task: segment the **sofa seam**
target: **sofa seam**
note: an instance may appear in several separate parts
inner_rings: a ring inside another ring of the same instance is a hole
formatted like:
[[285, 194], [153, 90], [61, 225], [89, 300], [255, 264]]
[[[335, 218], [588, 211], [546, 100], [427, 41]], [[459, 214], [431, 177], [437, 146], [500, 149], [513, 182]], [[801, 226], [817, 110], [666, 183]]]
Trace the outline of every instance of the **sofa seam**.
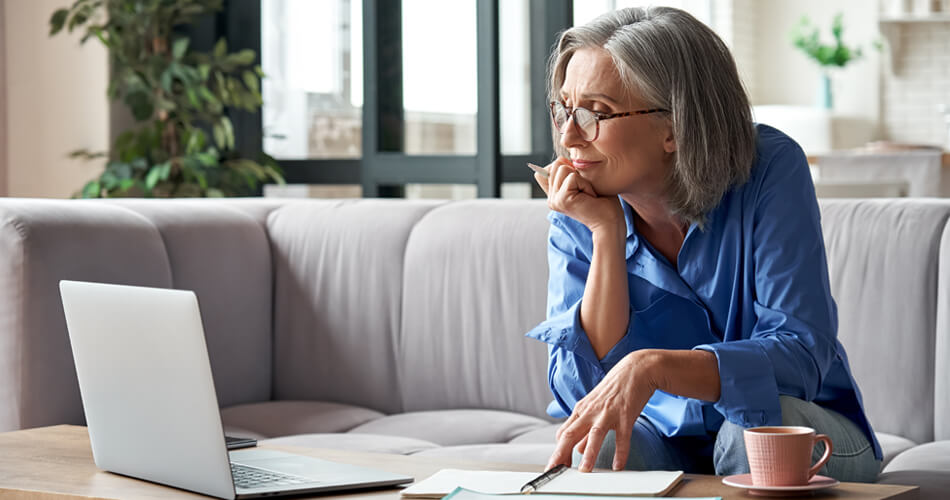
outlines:
[[412, 224], [409, 229], [403, 244], [400, 274], [400, 287], [398, 311], [399, 318], [395, 330], [395, 338], [393, 344], [394, 349], [393, 356], [396, 387], [399, 393], [399, 412], [405, 412], [407, 407], [406, 395], [403, 386], [404, 375], [402, 366], [398, 357], [403, 351], [403, 343], [404, 339], [403, 324], [405, 316], [405, 302], [407, 277], [406, 273], [407, 267], [408, 250], [411, 241], [420, 223], [427, 218], [435, 211], [441, 208], [449, 206], [455, 203], [453, 200], [431, 203], [425, 210]]

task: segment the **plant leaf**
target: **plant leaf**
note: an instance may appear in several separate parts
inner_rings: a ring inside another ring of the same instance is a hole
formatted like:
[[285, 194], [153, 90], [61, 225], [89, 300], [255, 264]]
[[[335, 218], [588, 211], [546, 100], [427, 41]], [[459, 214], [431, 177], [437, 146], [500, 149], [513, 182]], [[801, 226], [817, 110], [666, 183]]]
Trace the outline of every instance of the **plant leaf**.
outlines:
[[52, 36], [56, 34], [61, 31], [66, 21], [69, 11], [68, 9], [62, 8], [55, 11], [51, 17], [49, 22], [50, 28], [49, 36]]
[[228, 60], [234, 64], [244, 66], [248, 65], [253, 64], [256, 58], [256, 52], [250, 49], [244, 49], [240, 51], [229, 56]]
[[224, 130], [224, 135], [227, 145], [225, 149], [230, 150], [234, 149], [235, 140], [234, 137], [234, 131], [232, 123], [230, 119], [226, 116], [222, 116], [220, 122]]
[[181, 60], [187, 51], [190, 41], [189, 37], [183, 37], [176, 39], [173, 43], [172, 53], [174, 61]]
[[146, 189], [149, 191], [153, 190], [159, 180], [161, 173], [159, 168], [154, 167], [147, 173], [145, 180]]
[[101, 197], [101, 188], [100, 184], [98, 180], [92, 180], [87, 183], [84, 187], [82, 191], [82, 198], [97, 198]]
[[243, 81], [249, 90], [256, 94], [260, 92], [259, 81], [257, 75], [253, 72], [249, 70], [245, 70], [242, 74]]
[[213, 135], [215, 143], [221, 150], [227, 149], [227, 141], [225, 135], [224, 129], [220, 122], [214, 124], [212, 128]]
[[226, 55], [227, 51], [227, 43], [224, 38], [220, 38], [214, 47], [213, 52], [213, 56], [218, 59], [222, 58]]
[[144, 121], [151, 117], [154, 110], [149, 95], [144, 92], [138, 91], [126, 94], [124, 101], [129, 107], [132, 112], [134, 118], [138, 121]]

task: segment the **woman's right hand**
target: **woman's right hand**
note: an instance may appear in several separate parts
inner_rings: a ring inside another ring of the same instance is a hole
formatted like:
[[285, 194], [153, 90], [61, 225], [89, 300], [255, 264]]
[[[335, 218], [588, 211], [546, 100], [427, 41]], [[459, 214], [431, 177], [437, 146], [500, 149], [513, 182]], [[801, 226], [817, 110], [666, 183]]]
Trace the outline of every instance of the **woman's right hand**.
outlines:
[[603, 229], [614, 229], [623, 226], [624, 218], [621, 205], [615, 196], [601, 197], [596, 193], [591, 183], [580, 175], [569, 160], [559, 156], [555, 161], [545, 167], [548, 174], [547, 178], [535, 172], [535, 179], [547, 196], [549, 208], [581, 222], [593, 232]]

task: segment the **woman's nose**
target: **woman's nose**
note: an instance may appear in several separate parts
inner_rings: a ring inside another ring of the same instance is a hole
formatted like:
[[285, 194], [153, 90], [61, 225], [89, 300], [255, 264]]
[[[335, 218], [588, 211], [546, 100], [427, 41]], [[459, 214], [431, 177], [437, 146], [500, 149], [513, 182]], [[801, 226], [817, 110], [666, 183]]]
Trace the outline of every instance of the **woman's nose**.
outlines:
[[562, 146], [566, 148], [579, 147], [586, 145], [587, 141], [584, 141], [576, 126], [574, 115], [570, 115], [561, 132], [560, 142]]

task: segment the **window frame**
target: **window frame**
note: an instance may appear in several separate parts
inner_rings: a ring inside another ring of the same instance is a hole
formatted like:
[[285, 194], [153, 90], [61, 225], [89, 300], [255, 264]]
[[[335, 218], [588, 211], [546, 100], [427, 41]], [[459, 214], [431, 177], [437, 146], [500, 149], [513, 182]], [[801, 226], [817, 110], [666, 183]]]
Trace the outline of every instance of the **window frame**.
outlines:
[[[278, 160], [287, 182], [295, 184], [361, 184], [364, 197], [402, 197], [407, 183], [476, 184], [478, 197], [499, 197], [501, 184], [509, 182], [528, 182], [536, 196], [541, 193], [525, 163], [548, 164], [554, 156], [547, 100], [546, 62], [559, 33], [572, 25], [573, 0], [529, 0], [529, 54], [531, 97], [531, 154], [503, 155], [500, 150], [499, 77], [499, 0], [476, 0], [477, 66], [478, 112], [476, 118], [476, 155], [413, 155], [398, 151], [403, 145], [401, 0], [362, 0], [363, 32], [363, 94], [361, 159], [310, 159]], [[225, 10], [213, 20], [203, 20], [188, 31], [201, 42], [195, 46], [210, 47], [219, 36], [226, 36], [231, 50], [252, 49], [261, 58], [261, 0], [225, 0]], [[235, 129], [235, 148], [242, 154], [254, 157], [263, 150], [262, 112], [235, 111], [229, 114]]]

